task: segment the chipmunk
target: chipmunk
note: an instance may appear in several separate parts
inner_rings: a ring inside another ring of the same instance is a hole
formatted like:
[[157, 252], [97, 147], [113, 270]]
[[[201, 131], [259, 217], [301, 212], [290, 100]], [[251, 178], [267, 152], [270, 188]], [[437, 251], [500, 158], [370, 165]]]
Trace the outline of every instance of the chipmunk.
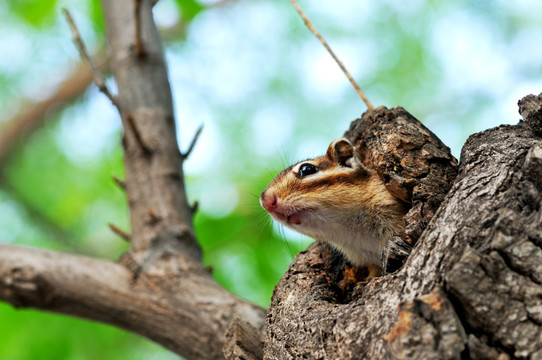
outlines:
[[388, 192], [382, 180], [375, 171], [367, 167], [358, 159], [354, 146], [347, 139], [343, 138], [331, 143], [325, 155], [297, 163], [280, 172], [261, 194], [260, 199], [261, 206], [276, 220], [294, 230], [318, 240], [327, 242], [340, 251], [353, 266], [369, 268], [369, 278], [380, 276], [385, 268], [385, 250], [391, 237], [396, 236], [405, 237], [405, 224], [403, 218], [406, 212], [405, 204]]

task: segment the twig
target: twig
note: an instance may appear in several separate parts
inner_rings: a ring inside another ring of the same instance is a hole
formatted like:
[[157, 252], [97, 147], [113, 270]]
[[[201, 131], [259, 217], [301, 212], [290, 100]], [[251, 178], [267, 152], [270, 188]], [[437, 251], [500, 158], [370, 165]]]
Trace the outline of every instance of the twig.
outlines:
[[181, 158], [184, 160], [189, 157], [203, 129], [203, 123], [198, 129], [195, 134], [186, 152], [182, 153], [181, 154]]
[[333, 58], [337, 63], [352, 85], [355, 89], [358, 94], [364, 102], [369, 110], [375, 109], [363, 92], [349, 73], [341, 61], [337, 57], [331, 49], [329, 45], [316, 29], [310, 21], [307, 16], [296, 1], [297, 0], [289, 0], [290, 2], [304, 21], [305, 24], [313, 34], [317, 37]]
[[129, 127], [132, 131], [134, 135], [136, 142], [138, 143], [142, 150], [146, 155], [150, 155], [152, 152], [144, 142], [140, 132], [136, 125], [131, 113], [127, 112], [125, 114], [125, 118], [127, 123]]
[[55, 108], [54, 112], [60, 111], [63, 106], [81, 94], [92, 82], [92, 73], [85, 63], [80, 61], [75, 70], [58, 86], [56, 91], [44, 100], [36, 102], [31, 102], [24, 100], [10, 100], [11, 102], [18, 103], [20, 111], [8, 120], [4, 118], [5, 111], [1, 116], [2, 128], [0, 132], [0, 168], [4, 168], [1, 165], [6, 162], [18, 145], [33, 132], [40, 127], [47, 118], [52, 115], [51, 109]]
[[116, 184], [124, 191], [126, 191], [126, 182], [115, 176], [113, 176], [113, 179]]
[[154, 212], [151, 208], [148, 208], [147, 211], [148, 218], [147, 221], [148, 224], [155, 224], [161, 221], [162, 221], [162, 217], [161, 217]]
[[94, 63], [89, 55], [85, 45], [80, 36], [79, 32], [73, 19], [69, 11], [64, 8], [62, 10], [70, 27], [72, 35], [72, 38], [79, 52], [82, 59], [88, 63], [91, 68], [93, 74], [93, 78], [95, 83], [102, 93], [104, 93], [111, 102], [119, 109], [119, 106], [115, 97], [111, 93], [107, 87], [103, 76], [98, 70]]
[[190, 208], [190, 209], [193, 215], [194, 214], [198, 211], [199, 206], [199, 202], [198, 201], [194, 201], [194, 202]]
[[137, 57], [140, 57], [144, 55], [144, 51], [142, 42], [141, 33], [141, 4], [142, 0], [134, 0], [135, 6], [134, 10], [135, 24], [135, 53]]
[[108, 225], [112, 232], [116, 234], [126, 241], [130, 242], [131, 241], [131, 237], [130, 234], [127, 233], [122, 230], [113, 224], [111, 223], [108, 224]]

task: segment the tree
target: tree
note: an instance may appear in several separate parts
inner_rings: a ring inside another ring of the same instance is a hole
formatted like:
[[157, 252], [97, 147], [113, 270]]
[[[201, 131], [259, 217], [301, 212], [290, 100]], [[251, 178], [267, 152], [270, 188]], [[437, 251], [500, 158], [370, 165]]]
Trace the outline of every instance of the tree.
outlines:
[[[540, 358], [542, 346], [539, 312], [541, 287], [537, 275], [540, 264], [540, 236], [542, 228], [540, 220], [541, 191], [540, 182], [542, 96], [529, 95], [519, 102], [524, 121], [514, 126], [502, 126], [471, 136], [463, 148], [458, 175], [452, 187], [402, 269], [366, 287], [358, 298], [346, 300], [332, 280], [333, 268], [328, 258], [322, 259], [322, 244], [316, 244], [299, 256], [277, 287], [267, 319], [266, 355], [272, 358], [310, 357], [319, 358], [389, 358], [451, 359], [468, 358], [478, 359]], [[365, 113], [365, 120], [372, 115]]]
[[[115, 101], [123, 118], [126, 173], [125, 185], [131, 211], [132, 227], [130, 251], [117, 263], [71, 255], [3, 245], [0, 250], [1, 298], [17, 306], [30, 306], [100, 320], [140, 333], [189, 358], [217, 358], [236, 355], [278, 357], [309, 355], [322, 358], [370, 356], [408, 357], [413, 354], [437, 358], [467, 356], [473, 357], [497, 354], [519, 357], [537, 357], [539, 344], [536, 261], [523, 261], [525, 257], [536, 259], [540, 228], [538, 213], [540, 208], [539, 140], [540, 104], [532, 98], [524, 100], [522, 114], [527, 121], [515, 127], [504, 127], [473, 136], [464, 147], [459, 176], [453, 188], [402, 270], [370, 285], [361, 295], [346, 303], [337, 300], [331, 283], [312, 281], [331, 270], [321, 265], [322, 245], [313, 245], [308, 252], [300, 254], [277, 288], [269, 314], [267, 331], [262, 329], [265, 311], [234, 296], [215, 283], [201, 263], [201, 255], [193, 233], [191, 207], [185, 199], [181, 164], [189, 153], [179, 155], [173, 134], [173, 114], [160, 41], [153, 26], [150, 2], [141, 2], [139, 11], [133, 10], [134, 2], [104, 3], [112, 55], [112, 67], [120, 91]], [[298, 300], [281, 307], [280, 298]], [[265, 350], [260, 341], [265, 331]], [[141, 51], [135, 45], [141, 40]]]

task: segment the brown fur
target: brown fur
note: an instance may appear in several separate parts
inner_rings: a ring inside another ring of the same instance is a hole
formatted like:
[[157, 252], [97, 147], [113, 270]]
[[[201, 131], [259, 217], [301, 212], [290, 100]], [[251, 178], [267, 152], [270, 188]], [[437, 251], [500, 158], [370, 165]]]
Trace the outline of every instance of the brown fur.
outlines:
[[[366, 168], [355, 156], [355, 149], [346, 139], [340, 139], [331, 144], [324, 156], [298, 163], [282, 171], [267, 187], [261, 194], [262, 205], [271, 198], [277, 201], [277, 209], [271, 209], [270, 214], [285, 225], [316, 239], [330, 243], [342, 252], [350, 262], [357, 266], [370, 266], [372, 275], [376, 276], [381, 266], [381, 254], [391, 236], [404, 236], [405, 228], [403, 217], [406, 211], [403, 203], [388, 192], [378, 174], [373, 170]], [[299, 168], [304, 164], [311, 164], [317, 168], [317, 173], [303, 177], [299, 176]], [[290, 216], [296, 216], [299, 222], [290, 222]]]

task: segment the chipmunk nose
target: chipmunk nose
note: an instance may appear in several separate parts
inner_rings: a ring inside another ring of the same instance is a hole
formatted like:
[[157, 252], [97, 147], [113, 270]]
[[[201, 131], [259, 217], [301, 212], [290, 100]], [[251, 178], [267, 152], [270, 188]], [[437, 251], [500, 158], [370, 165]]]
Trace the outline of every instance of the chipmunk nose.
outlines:
[[260, 197], [260, 202], [263, 208], [269, 212], [273, 212], [276, 210], [277, 206], [277, 198], [275, 194], [273, 193], [269, 193], [263, 192]]

